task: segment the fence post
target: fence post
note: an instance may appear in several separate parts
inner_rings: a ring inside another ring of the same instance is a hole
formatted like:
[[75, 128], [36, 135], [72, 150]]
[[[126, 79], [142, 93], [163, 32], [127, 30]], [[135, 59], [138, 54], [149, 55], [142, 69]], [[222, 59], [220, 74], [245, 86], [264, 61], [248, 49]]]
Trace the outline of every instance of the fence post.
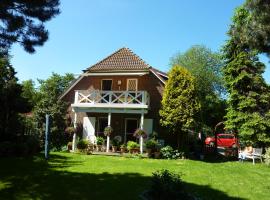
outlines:
[[45, 138], [45, 159], [47, 160], [49, 156], [49, 114], [46, 114], [46, 123]]

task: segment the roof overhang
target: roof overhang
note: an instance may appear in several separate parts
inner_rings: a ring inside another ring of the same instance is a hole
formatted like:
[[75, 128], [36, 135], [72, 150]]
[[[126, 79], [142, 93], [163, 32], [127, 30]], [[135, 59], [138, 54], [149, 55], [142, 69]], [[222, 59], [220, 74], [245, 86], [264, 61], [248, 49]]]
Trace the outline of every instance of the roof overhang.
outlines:
[[148, 72], [102, 72], [96, 73], [98, 72], [94, 73], [96, 72], [89, 72], [84, 75], [86, 76], [133, 76], [131, 75], [138, 76], [142, 76], [150, 73]]

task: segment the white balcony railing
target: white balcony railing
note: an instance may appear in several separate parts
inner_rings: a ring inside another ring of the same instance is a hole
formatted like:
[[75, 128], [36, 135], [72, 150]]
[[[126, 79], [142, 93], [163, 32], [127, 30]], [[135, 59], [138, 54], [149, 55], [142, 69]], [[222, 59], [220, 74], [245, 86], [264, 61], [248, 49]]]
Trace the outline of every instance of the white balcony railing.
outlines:
[[74, 104], [77, 105], [88, 105], [92, 107], [94, 107], [98, 105], [101, 106], [103, 105], [107, 107], [112, 106], [122, 107], [128, 106], [126, 107], [138, 106], [136, 107], [142, 106], [145, 108], [147, 108], [150, 102], [149, 96], [147, 92], [145, 91], [110, 91], [90, 90], [76, 90], [75, 93], [75, 99]]

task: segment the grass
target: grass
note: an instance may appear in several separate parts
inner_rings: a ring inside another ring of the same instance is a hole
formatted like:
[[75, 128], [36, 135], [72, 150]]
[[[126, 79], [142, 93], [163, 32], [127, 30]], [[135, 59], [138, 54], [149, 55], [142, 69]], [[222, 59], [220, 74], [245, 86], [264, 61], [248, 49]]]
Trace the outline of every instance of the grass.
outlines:
[[202, 199], [269, 199], [270, 195], [270, 169], [261, 163], [254, 166], [249, 162], [240, 163], [236, 161], [234, 162], [222, 162], [214, 163], [190, 160], [162, 160], [131, 158], [91, 155], [93, 156], [65, 153], [52, 153], [48, 163], [42, 157], [43, 155], [31, 158], [0, 158], [0, 199], [106, 199], [138, 199], [138, 195], [148, 188], [153, 170], [168, 169], [176, 173], [180, 173], [189, 191]]

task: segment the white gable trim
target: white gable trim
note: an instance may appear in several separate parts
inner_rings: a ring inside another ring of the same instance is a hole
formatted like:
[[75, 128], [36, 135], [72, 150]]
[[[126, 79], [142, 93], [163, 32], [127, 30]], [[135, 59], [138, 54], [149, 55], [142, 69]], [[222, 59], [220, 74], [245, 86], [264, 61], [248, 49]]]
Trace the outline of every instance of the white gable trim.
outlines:
[[61, 99], [72, 89], [73, 89], [73, 87], [85, 77], [85, 73], [84, 73], [81, 75], [80, 76], [66, 91], [58, 98]]
[[154, 72], [151, 68], [150, 71], [164, 84], [165, 84], [165, 81], [160, 78], [158, 74], [155, 73], [155, 70]]

